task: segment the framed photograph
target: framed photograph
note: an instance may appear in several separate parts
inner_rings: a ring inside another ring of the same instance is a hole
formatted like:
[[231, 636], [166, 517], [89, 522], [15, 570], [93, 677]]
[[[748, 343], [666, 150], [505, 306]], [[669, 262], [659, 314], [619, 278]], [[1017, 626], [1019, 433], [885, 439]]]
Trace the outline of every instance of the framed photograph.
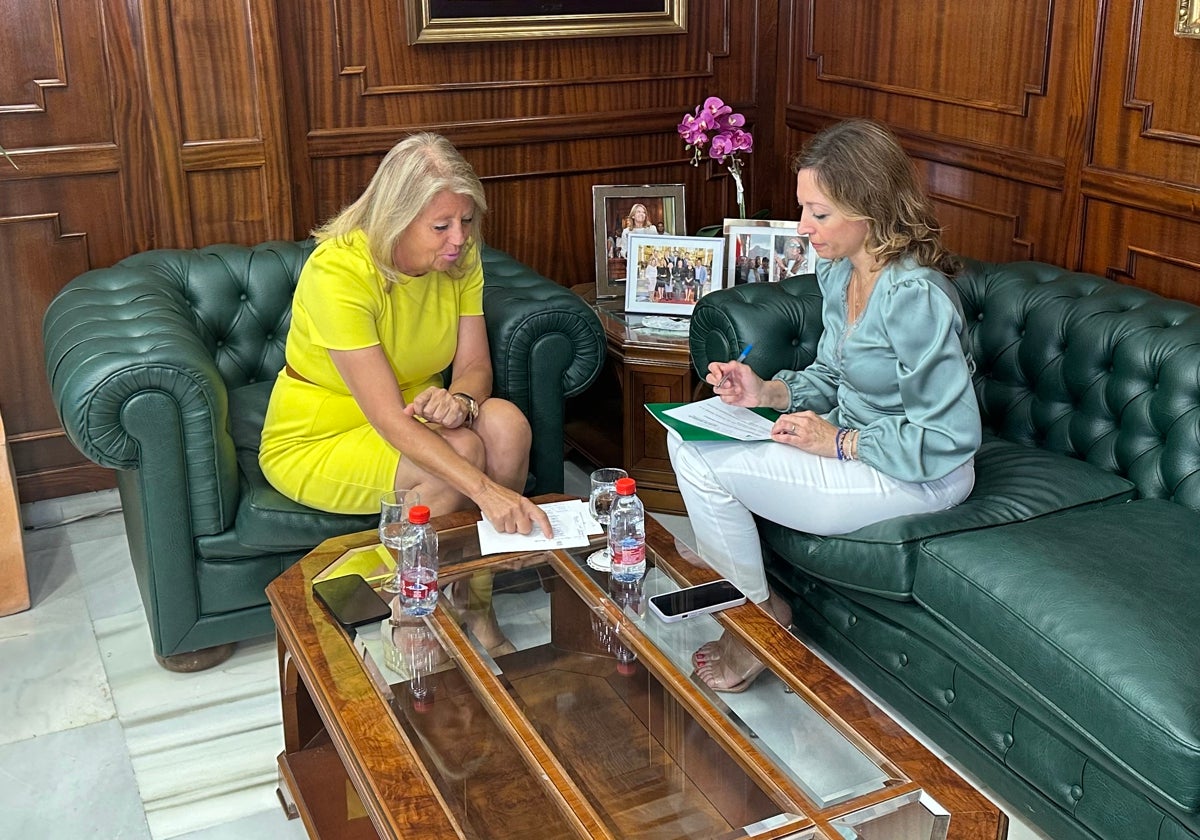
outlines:
[[684, 188], [682, 184], [619, 186], [593, 185], [593, 204], [597, 299], [624, 297], [627, 274], [629, 239], [634, 235], [685, 236]]
[[625, 290], [625, 312], [632, 313], [690, 315], [696, 303], [706, 294], [723, 287], [724, 239], [717, 237], [696, 237], [635, 234], [629, 237], [629, 251], [627, 259], [627, 274], [629, 278]]
[[807, 237], [796, 233], [797, 224], [793, 221], [757, 220], [750, 222], [743, 220], [727, 220], [724, 230], [728, 243], [726, 273], [731, 285], [761, 282], [776, 282], [787, 277], [811, 272], [815, 263]]
[[559, 0], [553, 3], [531, 3], [526, 0], [404, 0], [408, 43], [413, 44], [558, 38], [599, 37], [687, 33], [687, 0]]

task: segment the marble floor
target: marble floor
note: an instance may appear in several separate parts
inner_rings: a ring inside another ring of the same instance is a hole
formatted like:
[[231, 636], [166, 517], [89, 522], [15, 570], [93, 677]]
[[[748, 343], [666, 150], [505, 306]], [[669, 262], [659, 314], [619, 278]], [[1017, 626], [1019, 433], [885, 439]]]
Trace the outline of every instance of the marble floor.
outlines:
[[[33, 608], [0, 620], [0, 814], [0, 838], [133, 838], [215, 840], [305, 837], [300, 821], [287, 821], [276, 797], [275, 757], [283, 749], [273, 636], [240, 643], [233, 658], [211, 671], [188, 675], [166, 672], [156, 664], [130, 561], [116, 491], [105, 491], [21, 506]], [[567, 492], [587, 495], [586, 470], [570, 463], [566, 464]], [[1010, 811], [1010, 840], [1047, 840]], [[685, 517], [659, 517], [679, 538], [690, 540], [691, 530]]]

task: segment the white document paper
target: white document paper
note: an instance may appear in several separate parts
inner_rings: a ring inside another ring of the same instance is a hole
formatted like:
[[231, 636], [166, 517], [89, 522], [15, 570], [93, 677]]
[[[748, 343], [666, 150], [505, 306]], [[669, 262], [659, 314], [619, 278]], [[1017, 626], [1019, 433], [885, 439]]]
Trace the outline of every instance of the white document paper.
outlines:
[[546, 538], [536, 526], [529, 535], [501, 533], [489, 522], [482, 520], [477, 523], [481, 555], [508, 552], [527, 552], [542, 549], [552, 549], [587, 546], [591, 535], [601, 534], [603, 530], [599, 523], [591, 514], [586, 501], [573, 500], [540, 505], [541, 509], [547, 514], [553, 528], [554, 537]]
[[745, 407], [728, 405], [715, 396], [706, 400], [687, 404], [663, 412], [688, 424], [716, 432], [731, 438], [744, 441], [769, 440], [774, 422]]

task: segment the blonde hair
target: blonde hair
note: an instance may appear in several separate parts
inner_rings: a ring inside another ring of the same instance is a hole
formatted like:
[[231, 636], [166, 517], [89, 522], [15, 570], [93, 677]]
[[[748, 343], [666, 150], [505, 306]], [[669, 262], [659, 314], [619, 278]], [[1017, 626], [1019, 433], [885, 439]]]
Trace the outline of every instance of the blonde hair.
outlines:
[[438, 193], [445, 191], [471, 198], [475, 208], [475, 218], [470, 237], [455, 263], [447, 273], [455, 277], [462, 277], [479, 262], [482, 245], [480, 227], [487, 205], [481, 182], [471, 166], [445, 137], [431, 133], [418, 133], [401, 140], [384, 157], [363, 193], [335, 216], [312, 232], [317, 241], [347, 236], [357, 230], [364, 231], [370, 256], [387, 281], [396, 282], [400, 273], [394, 261], [394, 249], [401, 235]]
[[920, 265], [934, 268], [952, 278], [962, 265], [942, 244], [940, 227], [930, 202], [922, 188], [912, 161], [903, 150], [895, 136], [885, 127], [870, 120], [855, 119], [838, 123], [820, 132], [792, 159], [792, 171], [811, 170], [820, 189], [849, 219], [868, 222], [866, 248], [880, 265], [898, 257], [910, 257]]

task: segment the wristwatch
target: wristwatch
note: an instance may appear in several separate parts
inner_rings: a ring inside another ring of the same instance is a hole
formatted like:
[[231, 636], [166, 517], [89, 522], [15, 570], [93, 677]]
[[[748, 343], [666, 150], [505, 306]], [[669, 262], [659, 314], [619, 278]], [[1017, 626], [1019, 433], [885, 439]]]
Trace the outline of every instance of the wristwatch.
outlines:
[[479, 406], [475, 398], [468, 394], [463, 392], [456, 392], [451, 395], [464, 403], [466, 412], [466, 419], [464, 424], [467, 428], [471, 428], [477, 417], [479, 412]]

